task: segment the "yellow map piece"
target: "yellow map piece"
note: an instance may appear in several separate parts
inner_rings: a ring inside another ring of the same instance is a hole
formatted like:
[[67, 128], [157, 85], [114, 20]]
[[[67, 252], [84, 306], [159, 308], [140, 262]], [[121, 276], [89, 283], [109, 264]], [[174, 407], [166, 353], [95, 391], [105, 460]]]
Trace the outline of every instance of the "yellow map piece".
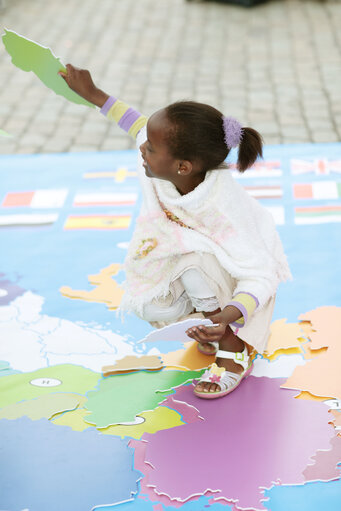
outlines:
[[44, 418], [50, 419], [52, 417], [56, 414], [75, 409], [83, 402], [85, 401], [85, 397], [76, 394], [68, 393], [57, 393], [55, 394], [49, 394], [41, 396], [37, 398], [23, 401], [6, 406], [0, 410], [0, 419], [5, 418], [11, 420], [17, 419], [21, 417], [26, 416], [33, 420], [38, 420]]
[[109, 310], [116, 310], [120, 304], [124, 291], [112, 277], [118, 274], [122, 265], [113, 263], [109, 266], [101, 270], [99, 274], [87, 276], [90, 284], [96, 287], [90, 291], [82, 290], [74, 290], [67, 286], [62, 286], [60, 289], [60, 293], [67, 298], [84, 300], [89, 302], [104, 303], [108, 306]]
[[92, 426], [85, 422], [84, 418], [90, 413], [82, 407], [77, 409], [52, 418], [53, 423], [57, 425], [65, 426], [69, 426], [75, 431], [81, 432], [88, 428]]
[[108, 376], [116, 374], [120, 374], [142, 370], [154, 371], [162, 369], [163, 364], [159, 356], [153, 355], [149, 356], [145, 355], [139, 357], [134, 355], [130, 355], [118, 360], [114, 365], [104, 366], [103, 365], [102, 370], [103, 376]]
[[312, 330], [309, 336], [310, 338], [309, 347], [312, 353], [320, 352], [305, 365], [296, 367], [293, 373], [281, 387], [308, 392], [315, 396], [330, 396], [336, 399], [341, 399], [341, 382], [340, 373], [341, 351], [341, 307], [329, 306], [325, 307], [321, 307], [303, 314], [298, 318], [310, 322], [312, 326]]
[[191, 341], [184, 343], [184, 348], [175, 351], [160, 355], [164, 365], [170, 368], [181, 369], [195, 370], [199, 370], [207, 367], [215, 361], [215, 355], [205, 355], [199, 352], [197, 348], [197, 341]]
[[127, 437], [131, 437], [136, 439], [140, 439], [144, 433], [150, 433], [152, 434], [162, 430], [173, 428], [185, 424], [181, 419], [181, 417], [178, 412], [169, 408], [160, 406], [151, 411], [142, 412], [139, 416], [146, 420], [143, 423], [134, 425], [113, 425], [103, 429], [99, 429], [100, 432], [104, 434], [119, 436], [122, 438]]

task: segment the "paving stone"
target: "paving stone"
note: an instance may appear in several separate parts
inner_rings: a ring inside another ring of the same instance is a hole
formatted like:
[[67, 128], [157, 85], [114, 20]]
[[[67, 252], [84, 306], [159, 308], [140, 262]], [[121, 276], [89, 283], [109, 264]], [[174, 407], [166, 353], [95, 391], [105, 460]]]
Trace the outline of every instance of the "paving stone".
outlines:
[[[188, 3], [183, 0], [123, 0], [101, 0], [100, 9], [94, 0], [47, 2], [43, 0], [31, 0], [23, 5], [24, 0], [8, 1], [1, 12], [0, 29], [7, 26], [51, 48], [65, 62], [72, 62], [91, 71], [96, 84], [107, 92], [123, 99], [147, 115], [176, 100], [189, 98], [208, 103], [244, 121], [263, 127], [267, 139], [274, 143], [290, 140], [301, 142], [327, 138], [340, 140], [341, 92], [341, 32], [339, 26], [341, 3], [334, 0], [280, 0], [264, 3], [251, 10], [213, 2]], [[17, 130], [21, 143], [12, 141], [8, 146], [9, 153], [24, 150], [27, 141], [32, 144], [31, 151], [49, 151], [86, 150], [94, 146], [99, 150], [124, 149], [134, 146], [134, 142], [116, 127], [110, 125], [94, 111], [68, 102], [50, 91], [31, 73], [24, 73], [13, 66], [8, 55], [3, 52], [0, 56], [0, 128]], [[49, 135], [39, 145], [35, 137]], [[115, 31], [108, 21], [115, 14]], [[3, 153], [4, 144], [0, 144], [0, 152]]]

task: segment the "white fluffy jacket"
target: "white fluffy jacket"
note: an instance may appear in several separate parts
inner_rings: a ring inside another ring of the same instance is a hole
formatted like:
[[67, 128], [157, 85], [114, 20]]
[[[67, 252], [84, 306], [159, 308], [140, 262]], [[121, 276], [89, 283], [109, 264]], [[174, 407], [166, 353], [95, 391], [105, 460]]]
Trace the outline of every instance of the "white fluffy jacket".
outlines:
[[[220, 264], [238, 282], [234, 294], [242, 291], [251, 293], [259, 299], [259, 310], [276, 292], [279, 283], [291, 277], [286, 257], [271, 214], [254, 199], [248, 195], [239, 183], [235, 181], [228, 169], [223, 169], [208, 171], [203, 182], [198, 185], [193, 191], [185, 195], [181, 195], [173, 184], [168, 181], [147, 177], [142, 166], [142, 158], [139, 152], [138, 161], [138, 171], [143, 194], [143, 204], [129, 248], [125, 263], [126, 279], [124, 284], [125, 292], [121, 305], [121, 310], [129, 310], [141, 314], [145, 304], [155, 298], [167, 296], [175, 267], [182, 255], [192, 252], [213, 253]], [[145, 127], [137, 137], [138, 147], [146, 138]], [[165, 213], [165, 209], [177, 217], [177, 222], [170, 220]], [[188, 227], [182, 226], [180, 221]]]

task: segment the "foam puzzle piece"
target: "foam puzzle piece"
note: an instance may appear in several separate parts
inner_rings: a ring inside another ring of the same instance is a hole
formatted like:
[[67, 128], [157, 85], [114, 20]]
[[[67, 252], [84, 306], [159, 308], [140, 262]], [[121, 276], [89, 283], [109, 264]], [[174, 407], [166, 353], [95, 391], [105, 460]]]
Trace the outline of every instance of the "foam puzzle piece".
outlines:
[[279, 485], [265, 490], [265, 496], [268, 500], [264, 504], [267, 510], [272, 511], [306, 511], [317, 510], [340, 511], [341, 479], [328, 483], [324, 483], [316, 482], [293, 486]]
[[105, 303], [109, 310], [116, 310], [120, 304], [124, 291], [120, 286], [113, 278], [121, 269], [121, 265], [114, 263], [109, 266], [101, 270], [99, 274], [88, 276], [89, 283], [94, 286], [96, 286], [94, 290], [89, 291], [83, 290], [74, 290], [67, 286], [63, 286], [60, 288], [60, 292], [64, 297], [98, 303]]
[[56, 394], [50, 394], [42, 396], [32, 400], [23, 401], [6, 406], [0, 410], [0, 419], [6, 418], [11, 420], [26, 416], [33, 420], [38, 420], [42, 418], [50, 419], [52, 417], [57, 414], [76, 409], [81, 403], [85, 401], [85, 397], [76, 394], [68, 393], [58, 393]]
[[171, 409], [164, 406], [160, 406], [151, 411], [143, 412], [137, 417], [145, 419], [142, 423], [134, 425], [114, 425], [104, 429], [98, 430], [103, 434], [118, 436], [122, 438], [128, 437], [132, 438], [139, 439], [146, 433], [153, 434], [161, 430], [166, 429], [173, 428], [184, 425], [186, 421], [177, 410]]
[[101, 435], [92, 427], [81, 433], [72, 431], [69, 427], [57, 427], [45, 418], [35, 422], [25, 417], [11, 421], [4, 419], [0, 421], [0, 434], [2, 446], [2, 457], [8, 461], [0, 464], [0, 477], [2, 489], [0, 496], [0, 509], [31, 509], [37, 511], [61, 511], [61, 500], [56, 497], [56, 488], [62, 489], [63, 502], [67, 504], [67, 508], [76, 511], [91, 510], [95, 505], [126, 501], [138, 491], [137, 483], [141, 474], [133, 469], [133, 450], [127, 446], [127, 442], [117, 437]]
[[51, 418], [51, 423], [52, 421], [55, 425], [62, 426], [68, 426], [74, 431], [82, 432], [84, 430], [92, 427], [91, 425], [85, 422], [85, 418], [89, 413], [86, 409], [82, 408], [77, 408], [77, 409], [70, 411], [66, 413], [55, 415]]
[[302, 354], [298, 355], [299, 354], [285, 354], [276, 357], [273, 361], [262, 357], [261, 355], [257, 355], [253, 363], [252, 376], [259, 377], [265, 376], [271, 378], [287, 378], [291, 375], [295, 368], [299, 365], [305, 365], [306, 362]]
[[283, 354], [291, 354], [298, 353], [296, 354], [304, 353], [304, 344], [308, 342], [308, 336], [312, 330], [309, 322], [293, 323], [288, 323], [285, 318], [274, 321], [271, 325], [269, 340], [263, 357], [273, 360], [277, 357]]
[[108, 366], [103, 366], [102, 370], [103, 376], [108, 376], [112, 375], [138, 371], [143, 370], [153, 371], [162, 369], [163, 365], [162, 361], [159, 356], [151, 355], [144, 355], [139, 357], [134, 355], [130, 355], [132, 356], [127, 356], [117, 361], [114, 365]]
[[60, 71], [66, 71], [65, 67], [61, 62], [59, 58], [55, 56], [51, 50], [13, 31], [5, 29], [5, 33], [2, 37], [6, 50], [12, 58], [12, 63], [17, 67], [26, 72], [32, 71], [45, 85], [59, 95], [76, 104], [82, 104], [90, 107], [95, 108], [93, 104], [87, 101], [70, 89], [63, 78], [57, 74]]
[[25, 400], [31, 400], [49, 394], [70, 392], [83, 395], [89, 390], [96, 386], [100, 377], [99, 373], [97, 373], [79, 366], [68, 364], [63, 364], [58, 366], [54, 366], [27, 373], [19, 373], [0, 378], [0, 407], [4, 407], [17, 402]]
[[147, 372], [143, 371], [113, 376], [100, 380], [97, 390], [87, 393], [88, 400], [84, 406], [92, 413], [85, 420], [91, 424], [95, 424], [97, 428], [105, 428], [111, 425], [134, 421], [135, 417], [146, 411], [152, 410], [162, 402], [168, 394], [174, 393], [174, 388], [201, 376], [202, 371], [188, 371], [162, 370], [158, 372]]
[[160, 406], [163, 407], [168, 407], [169, 409], [176, 410], [187, 424], [198, 421], [199, 420], [203, 420], [198, 409], [184, 402], [176, 400], [172, 396], [168, 396], [167, 399], [162, 402]]
[[0, 137], [11, 138], [13, 135], [10, 134], [4, 130], [0, 129]]
[[205, 355], [199, 352], [196, 341], [184, 342], [184, 347], [178, 350], [172, 351], [165, 354], [161, 354], [162, 360], [165, 366], [170, 367], [182, 369], [195, 370], [205, 368], [216, 360], [214, 355]]
[[[152, 436], [145, 433], [143, 437], [146, 454], [144, 461], [159, 469], [150, 472], [146, 484], [149, 489], [149, 498], [156, 500], [158, 494], [165, 494], [179, 501], [186, 501], [191, 495], [203, 493], [207, 488], [221, 491], [216, 497], [224, 497], [229, 502], [234, 502], [237, 509], [264, 509], [262, 502], [262, 489], [271, 486], [275, 480], [285, 484], [301, 484], [305, 482], [302, 472], [316, 451], [330, 448], [329, 441], [335, 434], [328, 423], [329, 416], [327, 408], [324, 404], [305, 400], [295, 400], [293, 391], [283, 392], [280, 387], [282, 379], [257, 378], [250, 376], [226, 399], [220, 399], [213, 402], [209, 400], [201, 400], [193, 394], [192, 386], [188, 385], [179, 388], [174, 396], [176, 400], [185, 402], [199, 409], [202, 420], [189, 424], [184, 427], [159, 432]], [[212, 447], [212, 443], [202, 440], [213, 437], [215, 444], [220, 446], [219, 454]], [[226, 477], [226, 457], [233, 468]], [[144, 473], [144, 465], [134, 465]], [[247, 467], [248, 478], [245, 477], [245, 467]], [[181, 451], [181, 464], [178, 456]]]
[[139, 343], [151, 342], [168, 341], [186, 342], [193, 340], [185, 334], [186, 330], [194, 326], [203, 325], [208, 325], [213, 324], [211, 320], [208, 319], [192, 318], [183, 321], [177, 322], [159, 329], [151, 332], [144, 338], [139, 341]]
[[333, 417], [333, 419], [331, 422], [335, 428], [338, 432], [338, 433], [341, 437], [341, 412], [340, 410], [336, 410], [330, 409], [330, 412]]
[[331, 450], [319, 451], [311, 458], [316, 462], [313, 464], [307, 466], [303, 473], [303, 474], [307, 481], [324, 481], [326, 482], [339, 479], [340, 477], [340, 471], [337, 465], [341, 463], [341, 437], [335, 436], [330, 442], [331, 446]]
[[[341, 399], [341, 384], [340, 371], [341, 349], [341, 307], [325, 306], [303, 314], [300, 318], [310, 321], [314, 330], [310, 335], [311, 342], [310, 347], [312, 351], [321, 350], [328, 342], [328, 349], [312, 359], [308, 364], [296, 368], [293, 373], [283, 385], [284, 388], [296, 389], [301, 391], [305, 391], [317, 396], [330, 396], [334, 398]], [[318, 379], [315, 375], [319, 375]]]

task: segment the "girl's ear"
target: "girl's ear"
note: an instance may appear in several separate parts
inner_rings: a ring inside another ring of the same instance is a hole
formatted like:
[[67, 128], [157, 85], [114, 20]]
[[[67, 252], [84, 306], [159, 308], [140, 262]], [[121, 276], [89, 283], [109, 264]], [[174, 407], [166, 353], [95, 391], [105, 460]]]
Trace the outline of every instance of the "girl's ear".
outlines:
[[192, 172], [193, 168], [193, 163], [188, 160], [181, 160], [178, 166], [178, 174], [180, 174], [184, 176], [187, 176]]

